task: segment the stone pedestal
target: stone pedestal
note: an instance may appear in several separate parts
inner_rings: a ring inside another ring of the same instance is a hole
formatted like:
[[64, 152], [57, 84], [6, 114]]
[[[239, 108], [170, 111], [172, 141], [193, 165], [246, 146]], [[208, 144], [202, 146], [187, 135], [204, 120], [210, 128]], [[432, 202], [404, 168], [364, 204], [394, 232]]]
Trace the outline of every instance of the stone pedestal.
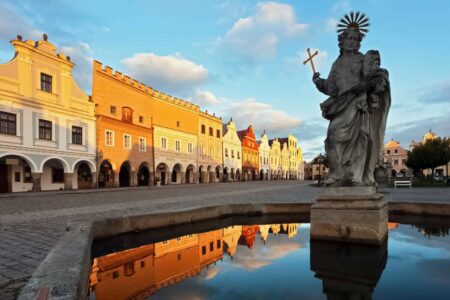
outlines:
[[326, 188], [324, 193], [316, 199], [316, 203], [311, 206], [311, 239], [325, 240], [344, 241], [359, 243], [376, 244], [382, 244], [387, 237], [388, 229], [387, 225], [388, 219], [388, 210], [387, 203], [382, 194], [376, 193], [375, 187], [370, 186], [366, 187], [334, 187]]
[[72, 184], [73, 178], [73, 173], [64, 173], [64, 189], [67, 190], [72, 190], [73, 188], [73, 182]]

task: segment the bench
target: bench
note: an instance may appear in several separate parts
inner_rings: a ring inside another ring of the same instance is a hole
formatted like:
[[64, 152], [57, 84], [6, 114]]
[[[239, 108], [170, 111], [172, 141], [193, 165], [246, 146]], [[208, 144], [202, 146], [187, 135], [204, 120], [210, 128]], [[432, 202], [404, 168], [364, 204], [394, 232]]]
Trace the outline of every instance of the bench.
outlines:
[[396, 181], [394, 182], [394, 186], [396, 189], [398, 185], [399, 187], [403, 186], [408, 186], [410, 189], [412, 186], [412, 182], [410, 181]]

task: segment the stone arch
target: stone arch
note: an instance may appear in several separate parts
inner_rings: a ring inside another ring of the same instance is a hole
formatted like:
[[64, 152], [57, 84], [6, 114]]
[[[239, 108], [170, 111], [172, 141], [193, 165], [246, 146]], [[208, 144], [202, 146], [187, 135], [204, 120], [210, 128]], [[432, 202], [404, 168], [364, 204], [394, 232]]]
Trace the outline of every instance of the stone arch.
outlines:
[[[67, 178], [68, 182], [66, 183], [66, 173], [69, 173], [69, 166], [67, 162], [57, 157], [49, 157], [43, 161], [41, 165], [42, 173], [40, 182], [42, 191], [57, 190], [63, 190], [67, 188], [70, 189], [72, 188], [72, 176], [69, 178]], [[69, 175], [72, 175], [71, 171]]]
[[95, 183], [94, 177], [95, 167], [91, 162], [87, 160], [79, 159], [73, 164], [73, 168], [74, 172], [73, 171], [72, 185], [73, 189], [87, 189], [92, 188]]
[[207, 170], [208, 178], [208, 182], [211, 183], [215, 181], [215, 178], [214, 169], [212, 165], [208, 165]]
[[137, 179], [138, 186], [149, 186], [150, 184], [151, 176], [150, 168], [150, 164], [146, 162], [142, 162], [138, 168]]
[[265, 175], [264, 177], [264, 171], [262, 168], [259, 173], [259, 180], [264, 180], [265, 178], [264, 179]]
[[112, 162], [108, 159], [104, 159], [99, 166], [98, 175], [98, 179], [97, 177], [99, 189], [100, 188], [108, 188], [115, 187], [115, 167]]
[[24, 192], [33, 190], [34, 186], [38, 184], [40, 188], [40, 183], [33, 182], [32, 172], [36, 170], [36, 166], [32, 164], [32, 161], [28, 158], [19, 154], [7, 154], [9, 155], [2, 154], [0, 157], [0, 193], [19, 192]]
[[176, 163], [173, 167], [171, 175], [171, 184], [180, 184], [182, 183], [183, 173], [183, 168], [181, 164], [180, 163]]
[[235, 181], [240, 181], [242, 180], [241, 175], [242, 177], [241, 171], [238, 167], [236, 170], [235, 179], [236, 177]]
[[157, 185], [159, 181], [160, 186], [161, 185], [165, 185], [169, 183], [170, 175], [170, 169], [168, 165], [166, 163], [162, 162], [158, 164], [155, 170], [156, 174], [155, 175], [155, 181]]
[[55, 160], [59, 162], [62, 166], [64, 170], [64, 173], [72, 173], [73, 171], [70, 167], [70, 165], [62, 158], [55, 156], [51, 156], [46, 158], [41, 162], [40, 169], [43, 172], [44, 165], [51, 160]]
[[185, 183], [190, 184], [196, 183], [195, 182], [195, 166], [191, 164], [187, 166], [185, 174]]
[[231, 175], [228, 169], [228, 167], [225, 167], [223, 170], [223, 181], [226, 182], [230, 181], [231, 179]]
[[132, 167], [131, 163], [127, 160], [127, 161], [122, 162], [119, 172], [119, 186], [122, 187], [129, 187], [133, 185], [132, 182]]
[[198, 170], [198, 179], [199, 183], [207, 183], [207, 176], [206, 169], [204, 165], [199, 165]]
[[224, 180], [221, 179], [222, 170], [221, 166], [217, 165], [215, 169], [215, 180], [216, 182], [220, 182]]
[[19, 157], [25, 161], [29, 166], [31, 170], [31, 172], [35, 173], [36, 172], [42, 171], [42, 168], [39, 169], [37, 165], [31, 158], [24, 154], [20, 153], [21, 154], [7, 152], [9, 153], [0, 153], [0, 159], [4, 157], [10, 156]]

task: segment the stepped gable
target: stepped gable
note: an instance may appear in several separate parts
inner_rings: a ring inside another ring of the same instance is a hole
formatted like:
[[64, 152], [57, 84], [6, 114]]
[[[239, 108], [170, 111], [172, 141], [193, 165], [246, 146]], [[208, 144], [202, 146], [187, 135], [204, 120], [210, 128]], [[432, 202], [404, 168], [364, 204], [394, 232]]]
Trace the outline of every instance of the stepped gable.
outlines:
[[168, 95], [140, 82], [121, 72], [116, 70], [113, 70], [110, 66], [104, 65], [100, 62], [94, 59], [94, 72], [99, 72], [106, 76], [113, 78], [136, 89], [146, 93], [160, 100], [168, 102], [193, 111], [199, 112], [200, 108], [199, 106], [187, 101]]

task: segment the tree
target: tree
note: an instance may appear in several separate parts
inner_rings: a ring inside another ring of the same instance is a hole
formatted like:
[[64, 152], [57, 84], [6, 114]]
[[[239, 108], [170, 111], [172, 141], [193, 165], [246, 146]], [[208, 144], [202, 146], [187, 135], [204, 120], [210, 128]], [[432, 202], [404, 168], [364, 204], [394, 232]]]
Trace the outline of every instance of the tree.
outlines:
[[[443, 139], [439, 138], [428, 140], [415, 146], [412, 151], [408, 152], [408, 157], [406, 165], [416, 171], [419, 170], [422, 172], [426, 169], [432, 169], [432, 177], [433, 177], [435, 168], [444, 165], [448, 165], [450, 158], [450, 141], [447, 137]], [[447, 170], [447, 176], [448, 174], [448, 168]]]

